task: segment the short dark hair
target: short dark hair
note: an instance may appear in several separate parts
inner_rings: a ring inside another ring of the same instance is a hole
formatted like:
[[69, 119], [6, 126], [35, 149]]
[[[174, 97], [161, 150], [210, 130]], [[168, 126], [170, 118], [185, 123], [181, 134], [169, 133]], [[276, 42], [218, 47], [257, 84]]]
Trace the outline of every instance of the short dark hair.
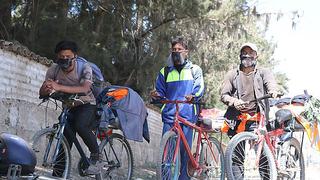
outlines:
[[55, 51], [54, 51], [56, 54], [63, 50], [70, 50], [74, 53], [76, 54], [78, 51], [78, 47], [76, 43], [72, 41], [63, 40], [56, 44]]
[[180, 36], [179, 36], [175, 38], [171, 41], [171, 45], [172, 47], [179, 43], [180, 44], [186, 49], [188, 49], [188, 45], [186, 40], [184, 40], [184, 38]]

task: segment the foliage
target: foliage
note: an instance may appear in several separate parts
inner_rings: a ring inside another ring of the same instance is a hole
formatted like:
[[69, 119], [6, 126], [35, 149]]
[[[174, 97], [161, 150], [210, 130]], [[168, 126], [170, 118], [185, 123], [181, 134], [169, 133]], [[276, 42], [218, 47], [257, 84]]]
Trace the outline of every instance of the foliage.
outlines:
[[[247, 41], [255, 42], [259, 47], [259, 61], [261, 65], [274, 66], [276, 61], [272, 57], [275, 45], [263, 39], [263, 33], [257, 28], [257, 12], [248, 6], [245, 0], [151, 0], [147, 1], [139, 0], [71, 0], [65, 1], [53, 0], [49, 1], [33, 0], [18, 0], [12, 1], [7, 0], [0, 4], [0, 39], [17, 40], [39, 54], [54, 59], [53, 49], [56, 43], [64, 38], [76, 41], [81, 48], [80, 55], [93, 61], [101, 67], [108, 81], [114, 84], [130, 86], [139, 92], [146, 99], [150, 90], [154, 88], [154, 82], [161, 67], [165, 65], [170, 47], [170, 40], [177, 35], [181, 35], [187, 38], [191, 48], [190, 59], [202, 67], [205, 76], [206, 88], [206, 99], [208, 107], [219, 106], [219, 87], [225, 72], [239, 64], [238, 56], [240, 45]], [[279, 83], [286, 88], [286, 78], [282, 75], [279, 79]]]
[[318, 121], [320, 124], [320, 100], [314, 97], [311, 97], [309, 101], [307, 102], [305, 106], [306, 106], [305, 111], [302, 113], [303, 115], [306, 119], [307, 120], [311, 122], [313, 122]]

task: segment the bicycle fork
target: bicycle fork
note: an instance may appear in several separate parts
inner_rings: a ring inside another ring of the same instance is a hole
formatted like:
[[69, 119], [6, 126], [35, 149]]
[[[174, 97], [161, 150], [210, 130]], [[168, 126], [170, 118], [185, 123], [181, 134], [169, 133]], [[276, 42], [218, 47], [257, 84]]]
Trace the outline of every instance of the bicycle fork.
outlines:
[[65, 125], [62, 125], [58, 132], [56, 137], [55, 137], [57, 140], [57, 145], [56, 145], [52, 159], [55, 161], [57, 159], [59, 152], [61, 144], [61, 139], [63, 138], [63, 134], [65, 127]]
[[[55, 164], [55, 161], [58, 156], [61, 142], [62, 135], [63, 129], [64, 131], [64, 126], [62, 126], [57, 133], [53, 134], [50, 134], [49, 141], [45, 150], [44, 157], [43, 155], [43, 160], [42, 164], [45, 166], [51, 165]], [[52, 158], [53, 161], [52, 162], [48, 162], [48, 160], [50, 152], [54, 139], [57, 139], [56, 148], [55, 146], [54, 153], [51, 158]], [[58, 128], [56, 125], [54, 128]]]

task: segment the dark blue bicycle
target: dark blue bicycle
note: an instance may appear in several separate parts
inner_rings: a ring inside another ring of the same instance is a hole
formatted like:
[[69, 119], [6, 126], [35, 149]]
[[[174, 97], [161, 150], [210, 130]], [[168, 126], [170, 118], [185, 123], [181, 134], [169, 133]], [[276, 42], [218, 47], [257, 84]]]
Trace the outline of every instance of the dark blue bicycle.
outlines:
[[[78, 94], [55, 93], [45, 98], [44, 101], [52, 101], [58, 106], [57, 101], [63, 102], [64, 106], [59, 117], [59, 122], [50, 127], [48, 127], [39, 131], [34, 135], [32, 147], [36, 154], [37, 162], [35, 169], [35, 173], [39, 176], [52, 177], [57, 173], [61, 178], [66, 179], [70, 178], [71, 170], [71, 154], [69, 145], [66, 138], [64, 137], [63, 133], [68, 125], [68, 113], [70, 109], [68, 105], [71, 105], [75, 103], [83, 103], [79, 98]], [[100, 169], [100, 173], [96, 175], [90, 175], [85, 173], [89, 165], [89, 159], [80, 144], [76, 136], [71, 137], [81, 157], [78, 164], [78, 169], [80, 176], [92, 176], [96, 179], [121, 179], [128, 180], [132, 178], [133, 170], [133, 160], [132, 151], [128, 142], [123, 135], [111, 131], [120, 128], [112, 126], [107, 131], [96, 131], [97, 138], [100, 140], [99, 150], [103, 156], [102, 163], [103, 165]], [[68, 130], [72, 130], [69, 127]]]

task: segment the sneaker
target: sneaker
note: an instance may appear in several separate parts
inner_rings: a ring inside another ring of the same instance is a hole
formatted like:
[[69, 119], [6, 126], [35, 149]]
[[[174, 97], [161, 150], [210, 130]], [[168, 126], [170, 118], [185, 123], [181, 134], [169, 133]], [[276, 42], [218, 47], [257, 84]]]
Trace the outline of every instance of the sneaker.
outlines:
[[103, 155], [100, 153], [91, 153], [90, 156], [90, 161], [94, 163], [92, 164], [95, 164], [95, 162], [100, 161], [103, 159]]
[[95, 164], [91, 164], [90, 162], [90, 166], [85, 170], [86, 174], [91, 175], [95, 175], [100, 173], [103, 166], [103, 163], [100, 161], [96, 162]]
[[90, 166], [85, 170], [86, 174], [95, 175], [95, 174], [99, 174], [103, 166], [102, 159], [102, 155], [98, 153], [91, 153], [90, 158]]

